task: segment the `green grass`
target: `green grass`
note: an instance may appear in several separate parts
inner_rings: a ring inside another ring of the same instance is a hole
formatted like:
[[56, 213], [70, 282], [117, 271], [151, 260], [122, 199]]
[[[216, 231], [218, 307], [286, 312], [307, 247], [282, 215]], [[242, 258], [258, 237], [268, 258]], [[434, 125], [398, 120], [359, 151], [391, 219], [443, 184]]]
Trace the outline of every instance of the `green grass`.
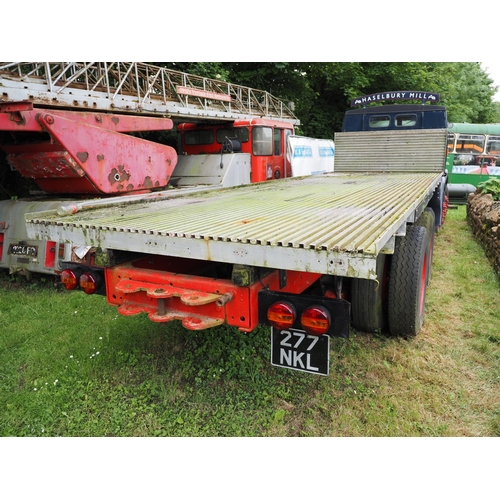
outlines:
[[330, 377], [322, 377], [270, 367], [269, 331], [263, 327], [247, 335], [226, 327], [197, 332], [185, 331], [176, 323], [162, 325], [149, 322], [145, 316], [122, 317], [100, 297], [62, 291], [49, 280], [19, 283], [4, 273], [0, 276], [0, 320], [3, 332], [0, 338], [0, 435], [7, 436], [500, 436], [500, 284], [479, 245], [473, 239], [465, 218], [465, 207], [449, 211], [447, 223], [436, 239], [432, 278], [428, 289], [426, 318], [422, 332], [413, 341], [354, 332], [349, 340], [332, 339]]

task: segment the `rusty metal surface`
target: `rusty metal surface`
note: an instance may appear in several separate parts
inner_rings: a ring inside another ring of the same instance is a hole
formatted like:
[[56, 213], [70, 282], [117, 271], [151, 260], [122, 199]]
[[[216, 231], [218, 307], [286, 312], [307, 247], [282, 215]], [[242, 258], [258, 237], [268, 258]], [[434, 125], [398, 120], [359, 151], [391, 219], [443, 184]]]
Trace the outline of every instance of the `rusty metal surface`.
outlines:
[[54, 214], [30, 214], [27, 218], [30, 232], [40, 238], [49, 237], [94, 246], [245, 264], [362, 277], [373, 277], [375, 257], [406, 220], [411, 220], [416, 210], [427, 202], [441, 179], [441, 173], [397, 174], [331, 174], [298, 179], [288, 179], [214, 191], [194, 193], [169, 200], [110, 207], [105, 209], [87, 211], [68, 216]]
[[[177, 152], [171, 147], [114, 131], [124, 129], [129, 130], [142, 124], [146, 127], [164, 126], [168, 129], [173, 126], [171, 120], [162, 120], [150, 117], [133, 117], [103, 116], [96, 114], [58, 111], [43, 113], [32, 111], [23, 112], [28, 130], [46, 131], [50, 136], [51, 142], [40, 141], [1, 146], [8, 153], [7, 160], [11, 166], [20, 172], [23, 176], [33, 178], [43, 190], [50, 193], [85, 194], [115, 194], [166, 187], [177, 162]], [[0, 114], [0, 128], [9, 122], [4, 114]]]

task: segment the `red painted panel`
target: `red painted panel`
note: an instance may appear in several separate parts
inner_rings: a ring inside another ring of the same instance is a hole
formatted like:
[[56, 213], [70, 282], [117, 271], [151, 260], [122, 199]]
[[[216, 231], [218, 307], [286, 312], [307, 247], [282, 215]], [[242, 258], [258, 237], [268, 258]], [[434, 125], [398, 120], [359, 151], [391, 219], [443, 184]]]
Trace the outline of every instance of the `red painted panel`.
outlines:
[[[173, 121], [167, 118], [112, 114], [89, 112], [83, 112], [55, 110], [51, 110], [50, 115], [54, 117], [60, 117], [80, 123], [99, 127], [117, 132], [127, 132], [169, 130], [173, 129]], [[0, 102], [0, 130], [25, 132], [27, 131], [44, 132], [38, 120], [38, 116], [48, 111], [40, 108], [21, 110], [17, 110], [13, 106], [1, 108]]]
[[47, 150], [41, 145], [32, 146], [28, 145], [24, 145], [16, 148], [22, 152], [18, 154], [12, 153], [13, 148], [5, 147], [4, 149], [10, 153], [7, 158], [8, 163], [19, 172], [22, 176], [35, 179], [40, 178], [76, 178], [85, 176], [85, 172], [72, 158], [69, 153], [57, 145], [53, 145], [53, 151]]
[[52, 241], [47, 241], [46, 243], [45, 254], [45, 261], [44, 263], [46, 268], [52, 268], [55, 266], [56, 252], [56, 242]]
[[30, 110], [24, 102], [17, 106], [0, 106], [0, 130], [16, 132], [46, 132], [51, 135], [50, 142], [41, 133], [39, 142], [22, 143], [22, 138], [17, 141], [17, 145], [1, 145], [8, 154], [8, 162], [25, 177], [33, 178], [41, 188], [50, 193], [85, 194], [116, 194], [162, 188], [167, 185], [177, 161], [177, 154], [173, 148], [127, 135], [121, 132], [161, 130], [173, 129], [173, 120], [163, 118], [63, 111]]
[[[230, 280], [210, 278], [134, 267], [130, 263], [105, 270], [107, 300], [111, 304], [119, 307], [119, 312], [124, 315], [146, 313], [152, 321], [165, 322], [175, 319], [181, 319], [187, 329], [200, 329], [224, 323], [238, 328], [242, 331], [251, 331], [258, 326], [258, 292], [264, 287], [285, 292], [301, 293], [319, 279], [320, 275], [311, 273], [287, 272], [287, 285], [280, 289], [279, 271], [273, 271], [253, 285], [246, 287], [233, 285]], [[210, 295], [216, 295], [211, 300]]]
[[[86, 178], [94, 188], [90, 193], [114, 194], [162, 187], [166, 186], [177, 162], [177, 154], [171, 147], [137, 138], [59, 116], [45, 114], [38, 117], [39, 122], [68, 153], [63, 164], [79, 175], [79, 169], [83, 170]], [[43, 188], [51, 192], [60, 192], [61, 187], [56, 184], [52, 186], [46, 181]], [[35, 167], [39, 172], [52, 160], [48, 158]], [[64, 192], [76, 193], [75, 189], [68, 191]], [[38, 177], [47, 178], [43, 174]], [[62, 177], [67, 177], [66, 172]]]

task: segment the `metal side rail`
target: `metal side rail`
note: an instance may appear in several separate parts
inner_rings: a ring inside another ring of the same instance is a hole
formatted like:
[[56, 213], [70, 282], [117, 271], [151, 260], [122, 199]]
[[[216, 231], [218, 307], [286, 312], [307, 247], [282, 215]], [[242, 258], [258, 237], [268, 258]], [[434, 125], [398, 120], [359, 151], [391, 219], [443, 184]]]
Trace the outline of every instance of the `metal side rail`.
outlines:
[[330, 174], [283, 180], [188, 194], [169, 199], [91, 209], [71, 215], [60, 215], [56, 212], [26, 215], [28, 234], [36, 239], [70, 242], [77, 245], [247, 265], [334, 275], [375, 279], [376, 256], [381, 252], [393, 253], [396, 234], [404, 234], [405, 222], [413, 222], [419, 211], [425, 207], [442, 179], [442, 173]]

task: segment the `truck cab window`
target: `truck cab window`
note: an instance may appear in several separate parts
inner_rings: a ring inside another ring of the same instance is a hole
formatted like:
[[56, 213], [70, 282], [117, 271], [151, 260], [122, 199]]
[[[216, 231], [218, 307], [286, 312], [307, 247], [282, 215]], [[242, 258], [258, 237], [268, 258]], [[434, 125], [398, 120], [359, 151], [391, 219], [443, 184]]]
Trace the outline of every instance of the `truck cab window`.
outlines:
[[184, 140], [186, 145], [194, 145], [213, 144], [214, 140], [214, 135], [212, 130], [195, 130], [191, 131], [186, 131], [184, 136]]
[[277, 156], [282, 154], [282, 130], [275, 127], [274, 132], [274, 155]]
[[415, 127], [417, 123], [417, 116], [414, 114], [408, 114], [406, 115], [396, 115], [395, 119], [395, 123], [396, 127]]
[[385, 128], [389, 127], [390, 123], [390, 116], [386, 115], [374, 115], [369, 117], [369, 127], [372, 128]]
[[259, 156], [271, 156], [273, 153], [273, 129], [269, 127], [255, 127], [253, 130], [253, 154]]
[[241, 143], [248, 142], [249, 138], [249, 131], [247, 127], [238, 127], [236, 128], [230, 128], [218, 129], [216, 133], [216, 139], [218, 143], [222, 144], [227, 136], [231, 139], [235, 138], [239, 140]]

